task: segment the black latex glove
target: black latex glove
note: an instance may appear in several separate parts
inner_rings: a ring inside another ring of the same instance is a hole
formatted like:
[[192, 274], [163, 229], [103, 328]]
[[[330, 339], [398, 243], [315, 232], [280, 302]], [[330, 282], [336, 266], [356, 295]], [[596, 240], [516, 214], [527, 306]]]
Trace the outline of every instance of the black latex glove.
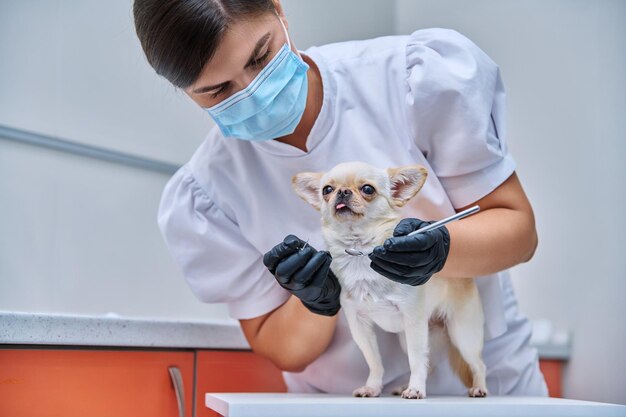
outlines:
[[370, 267], [380, 274], [394, 281], [415, 286], [425, 284], [432, 275], [442, 270], [449, 252], [450, 240], [449, 232], [445, 226], [432, 230], [410, 236], [405, 235], [433, 223], [414, 218], [408, 218], [402, 220], [396, 227], [392, 237], [386, 240], [383, 245], [375, 247], [369, 257], [371, 261]]
[[335, 315], [340, 309], [339, 297], [341, 288], [336, 277], [330, 269], [332, 257], [327, 251], [318, 251], [294, 235], [289, 235], [281, 242], [264, 255], [263, 261], [265, 265], [274, 276], [280, 285], [299, 298], [308, 309], [317, 314], [329, 316]]

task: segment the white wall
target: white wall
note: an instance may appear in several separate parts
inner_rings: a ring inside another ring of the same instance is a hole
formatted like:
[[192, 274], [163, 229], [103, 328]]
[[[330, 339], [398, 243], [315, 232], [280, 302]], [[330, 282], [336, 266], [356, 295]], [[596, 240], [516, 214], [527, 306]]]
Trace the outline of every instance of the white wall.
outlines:
[[172, 162], [183, 163], [202, 140], [211, 123], [202, 111], [182, 94], [157, 77], [146, 63], [134, 31], [130, 1], [58, 0], [34, 1], [0, 0], [0, 119], [0, 123], [81, 142]]
[[313, 1], [297, 0], [281, 0], [286, 17], [290, 24], [289, 30], [298, 48], [303, 49], [316, 45], [349, 40], [364, 39], [393, 34], [395, 27], [395, 2], [386, 0], [317, 0]]
[[[165, 175], [7, 141], [0, 138], [0, 310], [88, 314], [116, 313], [121, 315], [180, 318], [226, 317], [225, 307], [199, 303], [187, 288], [166, 249], [156, 225], [156, 209], [161, 191], [167, 179]], [[211, 123], [200, 109], [153, 73], [146, 63], [134, 32], [130, 1], [36, 1], [0, 0], [0, 124], [175, 163], [185, 162], [203, 138]]]
[[606, 1], [538, 0], [527, 1], [397, 0], [397, 33], [409, 33], [418, 28], [438, 26], [456, 29], [472, 39], [500, 65], [507, 92], [508, 114], [508, 139], [511, 151], [518, 163], [517, 171], [536, 212], [540, 244], [533, 261], [513, 269], [514, 281], [522, 309], [532, 318], [549, 318], [557, 328], [572, 330], [574, 339], [571, 361], [565, 372], [564, 395], [574, 398], [626, 403], [626, 257], [624, 253], [626, 246], [626, 108], [626, 2], [619, 0]]

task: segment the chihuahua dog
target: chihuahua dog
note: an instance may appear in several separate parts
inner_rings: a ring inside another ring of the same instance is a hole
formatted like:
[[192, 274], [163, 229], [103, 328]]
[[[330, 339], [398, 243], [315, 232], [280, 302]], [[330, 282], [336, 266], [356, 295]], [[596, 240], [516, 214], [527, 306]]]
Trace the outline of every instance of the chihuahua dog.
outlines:
[[350, 247], [368, 253], [391, 236], [401, 217], [397, 209], [405, 205], [422, 188], [427, 176], [427, 169], [418, 165], [383, 170], [361, 162], [350, 162], [337, 165], [327, 173], [303, 172], [292, 177], [292, 184], [297, 194], [321, 213], [323, 237], [333, 258], [331, 269], [337, 277], [342, 289], [340, 299], [352, 336], [362, 352], [369, 367], [369, 375], [365, 385], [354, 390], [353, 395], [360, 397], [378, 397], [383, 387], [383, 367], [373, 327], [374, 323], [385, 331], [398, 333], [401, 346], [408, 356], [410, 375], [408, 385], [393, 392], [409, 399], [426, 398], [429, 346], [429, 322], [442, 324], [447, 333], [448, 352], [451, 366], [469, 389], [469, 397], [483, 397], [487, 395], [485, 366], [482, 359], [484, 317], [478, 291], [473, 279], [455, 278], [434, 275], [426, 284], [415, 286], [395, 282], [379, 274], [369, 267], [370, 259], [366, 256], [350, 256], [344, 250]]

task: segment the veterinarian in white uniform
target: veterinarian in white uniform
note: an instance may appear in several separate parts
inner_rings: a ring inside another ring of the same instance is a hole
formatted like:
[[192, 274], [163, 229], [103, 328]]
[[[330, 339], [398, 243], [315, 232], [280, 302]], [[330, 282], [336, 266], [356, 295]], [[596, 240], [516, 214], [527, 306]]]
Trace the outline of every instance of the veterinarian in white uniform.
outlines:
[[[149, 23], [159, 14], [148, 6], [157, 0], [136, 0], [135, 7], [136, 28], [150, 64], [211, 114], [219, 126], [214, 127], [188, 163], [178, 170], [164, 189], [157, 219], [166, 242], [193, 293], [204, 303], [227, 303], [231, 317], [246, 321], [266, 316], [265, 331], [286, 321], [278, 316], [283, 308], [300, 308], [290, 324], [276, 330], [274, 344], [298, 330], [304, 343], [323, 337], [325, 327], [332, 326], [328, 343], [303, 367], [282, 366], [295, 372], [283, 373], [290, 392], [350, 393], [365, 382], [369, 370], [359, 349], [353, 341], [341, 309], [332, 317], [315, 314], [293, 303], [294, 295], [280, 285], [263, 263], [263, 256], [292, 233], [320, 252], [326, 248], [321, 236], [320, 214], [300, 199], [291, 188], [291, 176], [302, 171], [326, 171], [342, 161], [361, 161], [383, 168], [422, 163], [430, 172], [422, 191], [404, 209], [403, 216], [437, 221], [489, 195], [514, 174], [515, 163], [506, 146], [505, 94], [498, 66], [470, 40], [453, 30], [424, 28], [408, 36], [395, 36], [316, 47], [298, 53], [283, 31], [284, 18], [280, 4], [276, 3], [279, 16], [268, 11], [254, 23], [234, 21], [234, 25], [251, 25], [246, 35], [226, 34], [209, 64], [220, 66], [220, 72], [200, 68], [192, 83], [181, 81], [153, 53], [158, 41], [148, 42]], [[538, 364], [537, 350], [529, 346], [531, 324], [519, 310], [508, 271], [476, 277], [486, 318], [484, 354], [488, 388], [491, 395], [548, 395]], [[384, 370], [384, 394], [408, 381], [409, 365], [395, 335], [377, 330]], [[433, 350], [431, 357], [432, 374], [427, 379], [427, 394], [466, 395], [467, 390], [449, 369], [445, 354]], [[238, 77], [256, 41], [266, 32], [270, 34], [261, 68], [246, 79]], [[257, 91], [266, 95], [258, 100], [277, 107], [253, 123], [254, 114], [260, 110], [241, 109], [241, 120], [227, 108], [242, 100], [254, 108]], [[287, 125], [274, 126], [286, 99], [280, 92], [288, 87], [295, 91], [290, 95], [306, 103], [300, 111], [292, 100], [290, 113], [298, 117]], [[288, 346], [270, 351], [246, 332], [254, 349], [280, 363], [283, 355], [298, 357]], [[194, 29], [158, 20], [161, 28], [168, 28], [168, 42], [181, 42], [180, 49], [189, 50], [189, 37], [172, 35], [172, 30]], [[201, 92], [207, 82], [231, 81], [230, 90]], [[487, 210], [459, 222], [482, 221], [499, 210]], [[292, 60], [289, 72], [271, 59], [281, 54]], [[295, 146], [287, 139], [296, 135], [304, 131], [305, 146]], [[225, 64], [223, 52], [240, 41], [240, 50], [231, 49], [232, 63]], [[305, 73], [308, 89], [294, 82], [299, 71]], [[512, 231], [505, 228], [491, 231], [494, 238]], [[212, 12], [236, 15], [236, 11], [226, 8]], [[286, 140], [266, 140], [273, 132]], [[319, 91], [310, 88], [318, 76]], [[262, 84], [266, 76], [274, 85]], [[480, 253], [480, 257], [496, 256], [492, 253]], [[272, 71], [284, 73], [271, 79]], [[171, 15], [185, 12], [182, 6]], [[453, 249], [455, 235], [450, 227]], [[205, 16], [195, 9], [195, 16]]]

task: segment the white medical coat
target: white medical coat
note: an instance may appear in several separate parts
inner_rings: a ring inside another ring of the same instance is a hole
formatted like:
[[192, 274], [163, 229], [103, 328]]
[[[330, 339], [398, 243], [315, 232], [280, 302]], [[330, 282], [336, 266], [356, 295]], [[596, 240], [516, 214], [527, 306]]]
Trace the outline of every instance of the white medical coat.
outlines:
[[[402, 209], [404, 217], [438, 220], [490, 193], [513, 173], [516, 165], [506, 146], [504, 89], [497, 65], [469, 39], [450, 29], [424, 29], [407, 36], [396, 36], [313, 47], [303, 52], [319, 66], [323, 85], [323, 105], [306, 143], [307, 152], [277, 141], [253, 142], [223, 137], [215, 127], [188, 162], [171, 178], [164, 190], [157, 219], [166, 242], [193, 293], [202, 301], [227, 303], [231, 317], [242, 320], [263, 315], [283, 304], [291, 294], [281, 288], [263, 264], [261, 256], [289, 234], [295, 234], [320, 250], [326, 249], [321, 234], [320, 214], [297, 196], [291, 187], [291, 176], [302, 171], [326, 171], [342, 161], [362, 161], [381, 168], [422, 163], [430, 173], [422, 190]], [[519, 313], [508, 271], [476, 278], [486, 317], [484, 358], [486, 363], [488, 389], [494, 394], [546, 395], [546, 387], [538, 366], [536, 350], [528, 346], [531, 329], [527, 319]], [[348, 393], [365, 382], [369, 368], [352, 339], [342, 312], [330, 347], [301, 373], [284, 373], [289, 391]], [[378, 338], [385, 371], [384, 392], [408, 381], [409, 364], [395, 336], [378, 330]], [[445, 356], [433, 351], [431, 361], [434, 371], [427, 383], [428, 394], [462, 394], [466, 391], [449, 369]]]

